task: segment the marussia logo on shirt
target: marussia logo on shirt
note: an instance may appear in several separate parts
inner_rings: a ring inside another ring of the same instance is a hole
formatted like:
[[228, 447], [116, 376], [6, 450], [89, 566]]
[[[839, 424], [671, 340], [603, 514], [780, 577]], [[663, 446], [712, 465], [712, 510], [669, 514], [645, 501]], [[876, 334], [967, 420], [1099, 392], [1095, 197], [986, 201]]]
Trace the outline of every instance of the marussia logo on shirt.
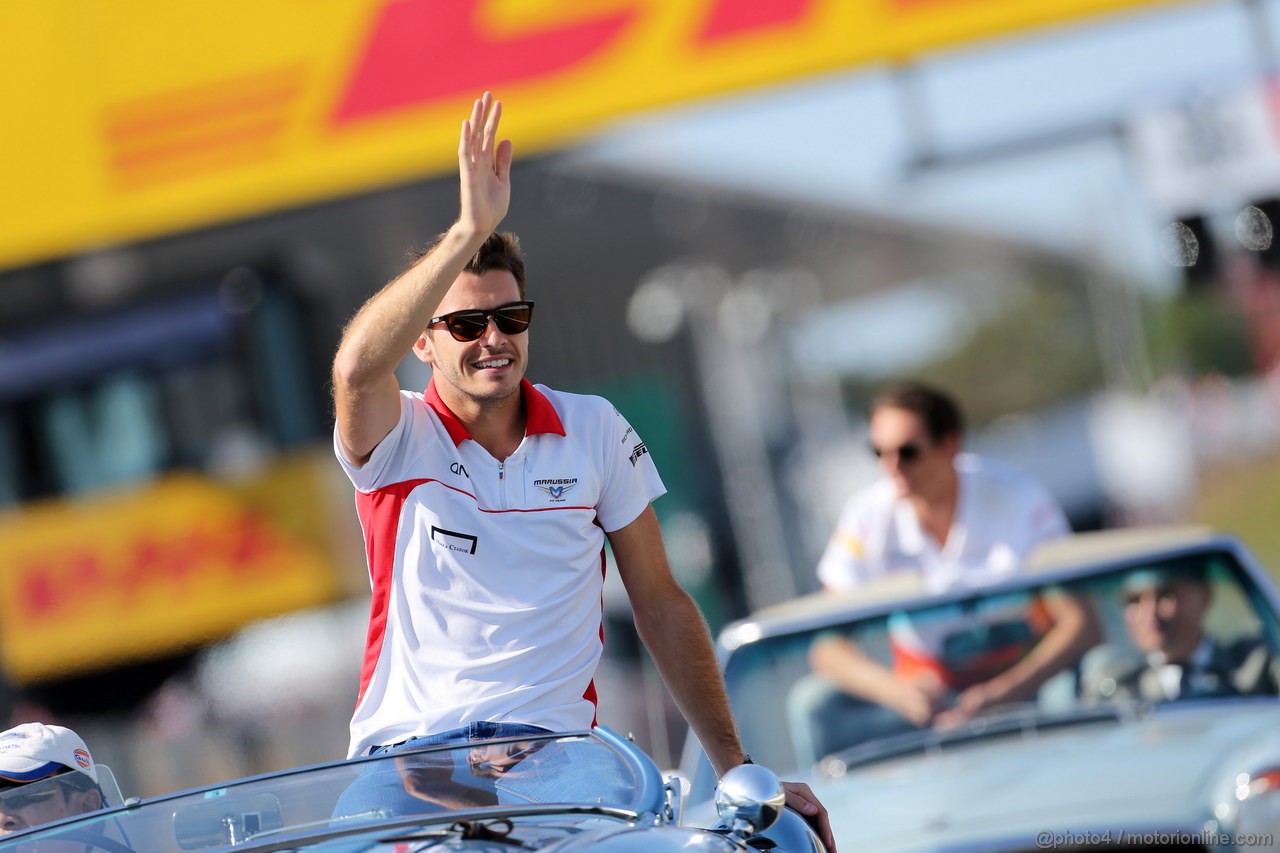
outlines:
[[565, 499], [564, 495], [578, 483], [578, 478], [573, 478], [565, 479], [539, 479], [534, 481], [534, 485], [546, 493], [553, 502], [563, 502]]
[[468, 534], [451, 531], [431, 526], [431, 537], [432, 541], [448, 550], [462, 553], [475, 554], [478, 542], [478, 537]]

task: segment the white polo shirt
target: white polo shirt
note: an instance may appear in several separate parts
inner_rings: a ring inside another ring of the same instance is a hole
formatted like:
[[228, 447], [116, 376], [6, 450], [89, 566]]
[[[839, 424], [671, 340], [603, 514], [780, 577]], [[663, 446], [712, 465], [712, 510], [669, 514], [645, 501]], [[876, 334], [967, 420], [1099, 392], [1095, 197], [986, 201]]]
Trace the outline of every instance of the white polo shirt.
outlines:
[[401, 391], [401, 418], [363, 466], [356, 468], [345, 457], [335, 429], [335, 452], [357, 491], [356, 503], [364, 535], [374, 597], [357, 702], [351, 725], [350, 756], [365, 754], [373, 747], [481, 721], [528, 723], [559, 731], [588, 728], [595, 723], [596, 694], [593, 678], [603, 648], [602, 603], [605, 534], [626, 527], [665, 491], [644, 443], [612, 405], [602, 398], [559, 392], [524, 381], [522, 387], [527, 413], [526, 437], [511, 456], [500, 462], [481, 447], [441, 401], [432, 382], [424, 394]]
[[921, 527], [917, 514], [907, 500], [899, 497], [891, 481], [884, 478], [852, 496], [846, 505], [818, 567], [818, 577], [827, 589], [848, 592], [875, 578], [899, 571], [920, 572], [929, 591], [943, 591], [959, 585], [977, 586], [997, 581], [1020, 569], [1025, 558], [1039, 542], [1069, 534], [1071, 529], [1060, 506], [1042, 486], [1014, 469], [968, 454], [958, 454], [954, 462], [959, 482], [958, 502], [952, 526], [942, 547]]

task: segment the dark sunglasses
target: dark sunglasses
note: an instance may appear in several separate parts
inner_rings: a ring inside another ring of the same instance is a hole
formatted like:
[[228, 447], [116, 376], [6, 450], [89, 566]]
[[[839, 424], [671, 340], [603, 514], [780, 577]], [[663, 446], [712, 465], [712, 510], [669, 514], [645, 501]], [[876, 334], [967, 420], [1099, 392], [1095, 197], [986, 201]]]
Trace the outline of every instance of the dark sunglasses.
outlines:
[[0, 807], [11, 810], [22, 810], [50, 800], [61, 790], [65, 793], [69, 790], [81, 790], [78, 786], [71, 784], [71, 780], [61, 778], [70, 771], [61, 771], [38, 782], [15, 786], [4, 790], [0, 790]]
[[0, 804], [3, 808], [20, 811], [50, 800], [55, 797], [58, 792], [56, 788], [48, 788], [40, 792], [27, 794], [21, 793], [16, 793], [0, 799]]
[[894, 455], [903, 463], [910, 463], [920, 459], [924, 449], [917, 443], [911, 442], [894, 449], [887, 449], [878, 447], [870, 444], [870, 449], [873, 455], [878, 459]]
[[491, 317], [500, 332], [507, 335], [515, 335], [527, 330], [531, 321], [534, 305], [533, 301], [522, 301], [503, 305], [493, 309], [467, 309], [453, 312], [433, 318], [428, 324], [428, 328], [443, 323], [453, 338], [461, 342], [475, 341], [483, 335], [487, 329]]
[[1152, 594], [1157, 601], [1167, 599], [1176, 600], [1180, 595], [1176, 588], [1165, 586], [1147, 588], [1143, 591], [1124, 591], [1121, 596], [1122, 604], [1127, 607], [1135, 606], [1141, 602], [1147, 594]]

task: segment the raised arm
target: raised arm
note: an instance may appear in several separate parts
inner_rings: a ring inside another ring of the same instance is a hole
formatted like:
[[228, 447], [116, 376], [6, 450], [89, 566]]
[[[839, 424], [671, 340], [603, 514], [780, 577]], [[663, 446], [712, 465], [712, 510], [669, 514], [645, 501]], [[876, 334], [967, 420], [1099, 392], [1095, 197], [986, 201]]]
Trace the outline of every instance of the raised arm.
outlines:
[[509, 205], [512, 150], [510, 140], [496, 141], [502, 106], [488, 92], [474, 102], [471, 116], [463, 122], [459, 142], [460, 210], [458, 219], [429, 253], [367, 301], [346, 328], [332, 366], [338, 437], [349, 460], [362, 465], [385, 436], [393, 429], [399, 418], [399, 388], [393, 372], [427, 326], [439, 304], [470, 259], [505, 217]]
[[[639, 636], [645, 644], [680, 709], [702, 745], [718, 775], [744, 762], [744, 755], [706, 624], [692, 599], [676, 581], [671, 572], [656, 514], [650, 505], [630, 524], [608, 535], [621, 578], [627, 590]], [[836, 850], [827, 813], [806, 784], [786, 781], [787, 804], [811, 821], [832, 853]]]

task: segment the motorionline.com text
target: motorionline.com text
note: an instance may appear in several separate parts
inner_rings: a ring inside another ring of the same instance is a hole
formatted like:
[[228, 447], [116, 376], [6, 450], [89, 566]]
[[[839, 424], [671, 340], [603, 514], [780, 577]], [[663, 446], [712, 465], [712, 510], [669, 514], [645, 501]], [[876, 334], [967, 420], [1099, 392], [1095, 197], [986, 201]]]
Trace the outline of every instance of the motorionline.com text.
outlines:
[[1145, 846], [1188, 845], [1222, 846], [1241, 848], [1274, 848], [1274, 835], [1270, 833], [1242, 833], [1236, 834], [1208, 832], [1163, 831], [1141, 832], [1126, 830], [1097, 832], [1043, 831], [1036, 835], [1036, 848], [1046, 850], [1109, 845], [1141, 845]]

